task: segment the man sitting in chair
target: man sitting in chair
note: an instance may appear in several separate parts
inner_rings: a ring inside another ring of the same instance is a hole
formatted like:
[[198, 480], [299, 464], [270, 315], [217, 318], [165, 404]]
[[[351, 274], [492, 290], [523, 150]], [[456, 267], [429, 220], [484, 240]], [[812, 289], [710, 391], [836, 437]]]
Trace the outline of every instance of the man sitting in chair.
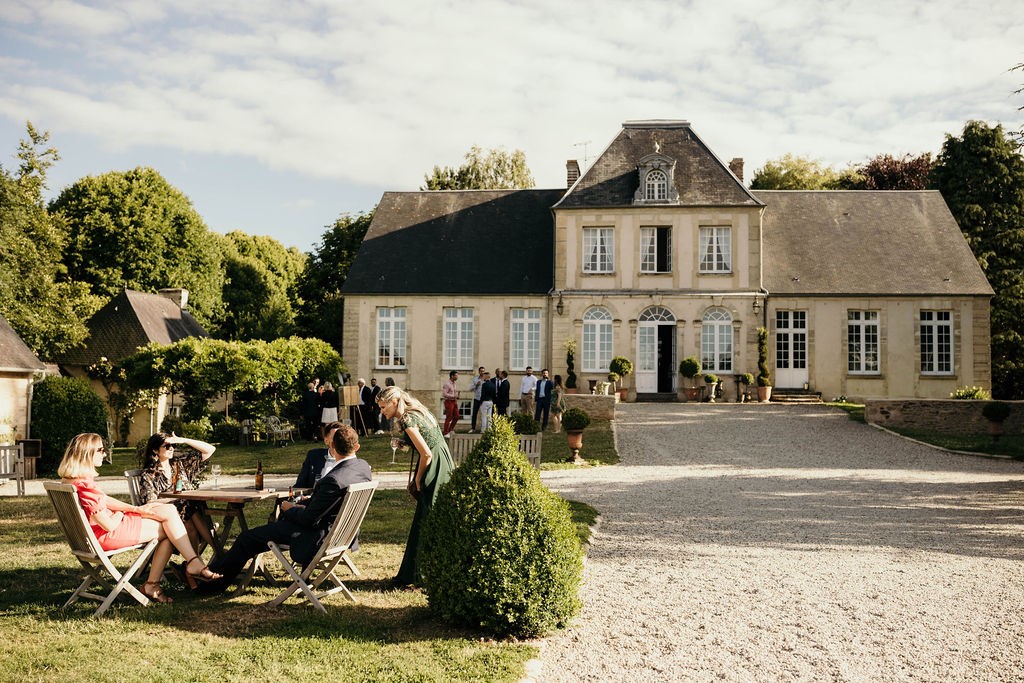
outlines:
[[312, 488], [319, 479], [324, 476], [335, 466], [336, 462], [330, 451], [330, 447], [335, 431], [344, 424], [339, 421], [333, 421], [323, 426], [323, 441], [324, 447], [310, 449], [307, 454], [294, 485], [295, 488]]
[[[230, 550], [211, 564], [211, 569], [224, 577], [200, 586], [202, 593], [222, 592], [230, 585], [250, 559], [267, 550], [267, 541], [290, 545], [291, 559], [305, 566], [312, 560], [333, 522], [349, 485], [372, 480], [370, 464], [355, 455], [360, 446], [357, 435], [351, 427], [339, 424], [328, 447], [335, 461], [334, 467], [318, 481], [311, 495], [298, 502], [284, 501], [281, 506], [282, 513], [278, 521], [245, 531], [238, 536]], [[353, 549], [359, 547], [354, 542]]]

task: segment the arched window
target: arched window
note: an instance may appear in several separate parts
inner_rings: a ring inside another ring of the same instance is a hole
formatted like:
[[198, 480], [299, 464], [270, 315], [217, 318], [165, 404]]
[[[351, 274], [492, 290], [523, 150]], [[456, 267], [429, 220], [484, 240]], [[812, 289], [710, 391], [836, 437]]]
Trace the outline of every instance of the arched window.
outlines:
[[663, 171], [654, 169], [648, 172], [645, 178], [645, 199], [651, 201], [658, 201], [667, 199], [667, 176]]
[[659, 322], [675, 322], [677, 318], [667, 309], [660, 306], [652, 306], [643, 311], [638, 318], [638, 322], [646, 322], [650, 321]]
[[711, 308], [705, 312], [702, 320], [701, 339], [701, 363], [704, 370], [711, 372], [733, 372], [733, 332], [731, 315], [725, 308]]
[[612, 354], [612, 317], [609, 311], [603, 307], [591, 307], [583, 314], [582, 363], [582, 370], [586, 372], [598, 372], [607, 373]]

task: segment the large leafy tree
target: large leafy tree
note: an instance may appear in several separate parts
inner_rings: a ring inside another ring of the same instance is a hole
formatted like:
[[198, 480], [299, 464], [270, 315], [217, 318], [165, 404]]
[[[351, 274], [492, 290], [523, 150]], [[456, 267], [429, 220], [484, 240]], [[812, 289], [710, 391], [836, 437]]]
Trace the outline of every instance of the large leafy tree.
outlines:
[[21, 142], [18, 153], [19, 167], [14, 175], [0, 166], [0, 304], [0, 311], [23, 340], [35, 353], [45, 359], [51, 359], [83, 342], [88, 334], [84, 322], [100, 306], [100, 300], [90, 295], [88, 285], [67, 280], [61, 258], [66, 242], [61, 218], [48, 213], [41, 194], [46, 185], [46, 171], [59, 157], [56, 148], [48, 147], [49, 133], [40, 133], [28, 122], [27, 129], [28, 138]]
[[262, 236], [251, 236], [239, 231], [232, 231], [225, 238], [226, 247], [224, 256], [226, 275], [223, 297], [226, 310], [220, 336], [229, 339], [247, 340], [252, 339], [270, 340], [289, 336], [295, 332], [297, 311], [301, 310], [302, 302], [297, 289], [299, 278], [305, 268], [306, 256], [295, 247], [287, 248], [273, 238]]
[[755, 190], [817, 190], [852, 189], [864, 180], [852, 169], [838, 171], [817, 160], [787, 154], [775, 160], [769, 160], [762, 168], [755, 171], [750, 187]]
[[190, 291], [190, 311], [207, 329], [216, 330], [223, 314], [222, 292], [224, 281], [222, 262], [222, 239], [209, 231], [187, 197], [171, 185], [155, 169], [141, 168], [82, 178], [63, 190], [50, 206], [50, 210], [61, 215], [66, 222], [68, 243], [64, 261], [70, 280], [88, 283], [96, 294], [109, 298], [125, 288], [153, 292], [166, 287], [183, 287]]
[[993, 394], [999, 398], [1024, 399], [1024, 160], [1012, 140], [999, 125], [993, 127], [981, 121], [969, 121], [959, 137], [947, 136], [931, 175], [933, 186], [940, 190], [960, 226], [995, 292], [991, 314], [993, 381]]
[[305, 270], [299, 278], [297, 284], [298, 296], [304, 302], [298, 314], [298, 327], [301, 335], [321, 339], [340, 349], [344, 309], [341, 289], [372, 219], [376, 206], [368, 212], [344, 213], [326, 230], [321, 240], [308, 256]]
[[875, 157], [855, 170], [863, 179], [862, 186], [848, 188], [852, 189], [881, 190], [922, 190], [928, 188], [929, 177], [933, 164], [930, 152], [915, 156], [908, 154], [901, 157], [884, 154]]
[[504, 189], [528, 189], [534, 187], [534, 180], [526, 162], [525, 152], [518, 150], [511, 152], [500, 149], [484, 150], [474, 144], [465, 156], [465, 162], [457, 169], [449, 166], [441, 167], [435, 165], [431, 173], [425, 175], [422, 190]]

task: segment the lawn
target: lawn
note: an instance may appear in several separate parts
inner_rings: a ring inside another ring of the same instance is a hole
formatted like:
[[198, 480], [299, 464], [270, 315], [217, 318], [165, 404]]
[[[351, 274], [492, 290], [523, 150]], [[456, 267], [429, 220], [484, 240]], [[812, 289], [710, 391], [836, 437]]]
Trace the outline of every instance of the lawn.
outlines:
[[[535, 644], [493, 641], [478, 634], [450, 627], [433, 618], [422, 593], [389, 590], [387, 583], [398, 567], [413, 512], [413, 501], [401, 490], [378, 491], [362, 528], [362, 548], [354, 558], [363, 575], [358, 578], [340, 574], [359, 600], [354, 606], [339, 595], [326, 599], [326, 616], [293, 599], [278, 609], [261, 606], [278, 593], [274, 586], [257, 577], [250, 592], [240, 597], [198, 598], [174, 583], [168, 586], [174, 605], [143, 607], [122, 598], [102, 619], [90, 618], [97, 603], [82, 601], [64, 611], [58, 610], [79, 581], [79, 569], [58, 529], [48, 500], [41, 496], [0, 498], [0, 626], [9, 636], [0, 665], [0, 680], [61, 681], [95, 679], [118, 681], [233, 681], [349, 678], [375, 681], [519, 680], [525, 675], [524, 663], [538, 653]], [[570, 503], [583, 541], [597, 511], [581, 503]], [[264, 518], [270, 508], [252, 510], [250, 520]]]

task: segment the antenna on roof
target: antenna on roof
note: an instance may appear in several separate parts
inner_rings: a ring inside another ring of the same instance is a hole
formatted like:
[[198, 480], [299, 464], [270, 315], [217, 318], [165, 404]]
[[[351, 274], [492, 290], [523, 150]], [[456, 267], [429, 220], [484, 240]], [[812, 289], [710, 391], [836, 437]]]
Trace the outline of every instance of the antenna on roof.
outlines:
[[573, 146], [576, 147], [583, 147], [584, 152], [583, 157], [583, 162], [582, 166], [586, 168], [589, 161], [588, 148], [589, 144], [591, 144], [593, 140], [588, 140], [582, 142], [574, 143]]

